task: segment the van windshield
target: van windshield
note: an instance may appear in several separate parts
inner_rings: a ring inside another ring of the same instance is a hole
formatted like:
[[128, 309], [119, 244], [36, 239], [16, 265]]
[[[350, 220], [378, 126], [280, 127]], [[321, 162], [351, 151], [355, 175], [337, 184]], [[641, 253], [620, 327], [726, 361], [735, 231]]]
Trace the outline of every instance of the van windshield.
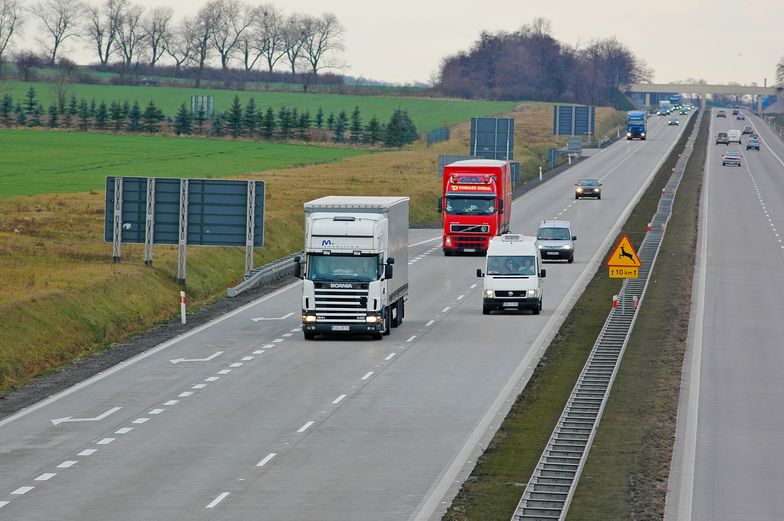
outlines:
[[527, 256], [487, 256], [487, 275], [524, 275], [526, 276], [536, 275], [535, 258], [531, 255]]
[[308, 272], [307, 279], [315, 281], [347, 281], [368, 282], [380, 279], [381, 267], [378, 255], [366, 255], [362, 256], [348, 255], [330, 255], [310, 254], [308, 260]]
[[540, 228], [537, 233], [537, 239], [542, 240], [565, 240], [567, 241], [571, 239], [568, 228], [558, 227], [549, 227], [545, 228]]

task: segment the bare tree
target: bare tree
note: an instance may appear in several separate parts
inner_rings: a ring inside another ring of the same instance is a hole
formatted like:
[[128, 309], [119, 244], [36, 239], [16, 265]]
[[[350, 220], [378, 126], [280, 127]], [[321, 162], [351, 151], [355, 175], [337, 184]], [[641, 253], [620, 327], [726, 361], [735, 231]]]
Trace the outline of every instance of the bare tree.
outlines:
[[778, 63], [776, 69], [776, 73], [777, 81], [780, 83], [784, 83], [784, 57], [782, 57]]
[[336, 51], [340, 51], [344, 49], [342, 38], [344, 28], [335, 15], [327, 12], [320, 18], [306, 17], [303, 22], [303, 47], [304, 57], [308, 61], [312, 74], [317, 75], [319, 70], [328, 66], [323, 60], [327, 54]]
[[261, 18], [257, 20], [258, 28], [256, 36], [256, 43], [258, 51], [261, 56], [265, 58], [269, 71], [272, 72], [275, 66], [282, 57], [286, 55], [286, 49], [284, 43], [284, 21], [280, 12], [273, 7], [269, 6], [264, 8], [261, 14]]
[[194, 43], [194, 26], [192, 20], [184, 20], [174, 28], [169, 37], [165, 41], [165, 50], [168, 55], [174, 59], [176, 70], [180, 70], [182, 66], [188, 64], [194, 57], [195, 52]]
[[138, 57], [137, 53], [145, 39], [145, 35], [142, 23], [142, 19], [144, 8], [138, 5], [132, 6], [127, 8], [123, 14], [117, 32], [116, 44], [117, 53], [123, 60], [125, 67], [129, 67], [133, 65], [134, 57]]
[[222, 69], [227, 70], [231, 57], [237, 50], [243, 35], [254, 22], [255, 10], [251, 9], [240, 0], [220, 0], [216, 2], [218, 10], [214, 30], [212, 34], [212, 43], [219, 55]]
[[58, 52], [67, 39], [79, 37], [78, 27], [78, 18], [83, 6], [79, 0], [44, 0], [31, 7], [30, 11], [41, 23], [45, 36], [39, 40], [44, 47], [51, 65], [55, 65]]
[[58, 63], [53, 80], [49, 85], [50, 91], [55, 99], [58, 108], [61, 113], [64, 110], [68, 97], [72, 90], [73, 82], [73, 77], [76, 70], [76, 64], [72, 61], [66, 58], [61, 58]]
[[42, 59], [30, 50], [25, 50], [17, 52], [14, 58], [19, 78], [23, 81], [31, 81], [35, 79], [35, 68], [43, 65]]
[[212, 35], [215, 29], [217, 9], [220, 0], [212, 0], [203, 6], [198, 12], [196, 17], [191, 22], [191, 44], [193, 48], [195, 60], [198, 68], [198, 73], [196, 81], [196, 87], [200, 87], [201, 76], [210, 51]]
[[292, 74], [296, 74], [298, 62], [302, 54], [305, 41], [305, 26], [304, 19], [296, 14], [292, 14], [286, 21], [283, 28], [282, 33], [283, 46], [285, 54], [289, 62]]
[[0, 66], [3, 60], [3, 55], [9, 43], [23, 22], [23, 12], [18, 0], [0, 0]]
[[113, 47], [116, 43], [117, 33], [122, 17], [127, 6], [127, 0], [108, 0], [101, 6], [87, 6], [87, 15], [88, 19], [86, 23], [85, 34], [89, 36], [95, 46], [99, 60], [102, 65], [106, 65], [112, 55]]
[[149, 48], [150, 64], [154, 68], [156, 64], [164, 54], [167, 40], [171, 37], [171, 22], [174, 12], [171, 7], [157, 7], [143, 20], [143, 31], [146, 42]]
[[252, 70], [261, 57], [261, 53], [257, 44], [261, 31], [261, 21], [263, 18], [266, 7], [262, 5], [250, 7], [250, 15], [253, 20], [252, 24], [242, 34], [239, 39], [237, 47], [242, 57], [242, 62], [246, 71]]

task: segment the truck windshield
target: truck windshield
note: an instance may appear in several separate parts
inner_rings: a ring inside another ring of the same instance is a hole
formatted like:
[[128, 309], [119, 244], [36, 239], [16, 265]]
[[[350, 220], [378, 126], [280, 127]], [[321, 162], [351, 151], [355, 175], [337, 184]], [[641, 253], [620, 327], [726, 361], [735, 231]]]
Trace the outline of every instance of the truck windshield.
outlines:
[[456, 215], [490, 215], [495, 213], [496, 209], [495, 197], [458, 196], [460, 195], [447, 195], [446, 200], [446, 213]]
[[536, 275], [534, 256], [487, 256], [487, 275], [522, 275], [527, 276]]
[[330, 255], [310, 254], [308, 262], [308, 279], [316, 281], [348, 281], [369, 282], [380, 279], [380, 263], [377, 255], [356, 256], [352, 255]]

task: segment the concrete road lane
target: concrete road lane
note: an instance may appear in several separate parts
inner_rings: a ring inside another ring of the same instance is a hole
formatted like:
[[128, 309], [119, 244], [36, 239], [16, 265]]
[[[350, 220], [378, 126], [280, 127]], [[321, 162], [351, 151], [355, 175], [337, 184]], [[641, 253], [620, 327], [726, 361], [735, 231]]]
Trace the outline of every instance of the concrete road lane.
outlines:
[[[690, 345], [686, 366], [666, 518], [680, 521], [767, 520], [784, 518], [784, 473], [781, 468], [784, 461], [784, 411], [781, 407], [784, 385], [781, 375], [784, 368], [784, 323], [781, 319], [784, 284], [784, 171], [784, 145], [756, 116], [744, 121], [712, 117], [712, 133], [753, 123], [764, 141], [761, 151], [747, 151], [743, 145], [718, 146], [710, 140], [701, 218], [701, 244]], [[720, 157], [727, 149], [743, 153], [743, 167], [722, 167]]]
[[[653, 123], [649, 142], [619, 142], [520, 198], [514, 205], [512, 231], [531, 234], [543, 218], [572, 219], [578, 235], [575, 264], [549, 263], [543, 314], [481, 315], [481, 280], [474, 277], [483, 257], [443, 257], [435, 230], [410, 231], [410, 298], [404, 323], [381, 341], [327, 339], [305, 342], [299, 329], [300, 305], [298, 282], [174, 341], [167, 343], [0, 423], [0, 519], [225, 519], [247, 519], [251, 514], [271, 520], [316, 518], [325, 520], [424, 519], [437, 518], [493, 433], [551, 336], [588, 279], [621, 222], [682, 129]], [[574, 201], [573, 184], [580, 177], [602, 177], [605, 188], [602, 201]], [[51, 419], [65, 417], [93, 418], [116, 406], [122, 408], [99, 421], [52, 424]], [[209, 360], [171, 364], [180, 358]]]

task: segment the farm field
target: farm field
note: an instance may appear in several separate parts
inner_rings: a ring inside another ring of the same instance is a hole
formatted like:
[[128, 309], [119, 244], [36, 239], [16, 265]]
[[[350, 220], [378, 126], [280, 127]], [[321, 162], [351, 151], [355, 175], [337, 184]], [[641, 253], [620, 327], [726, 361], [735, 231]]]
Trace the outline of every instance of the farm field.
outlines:
[[[375, 115], [382, 121], [386, 122], [396, 108], [406, 109], [420, 132], [464, 122], [475, 116], [491, 116], [510, 111], [518, 102], [510, 102], [412, 97], [372, 96], [280, 92], [236, 91], [229, 90], [147, 86], [123, 86], [92, 84], [73, 84], [70, 94], [88, 100], [95, 98], [96, 102], [127, 101], [133, 103], [136, 99], [143, 108], [151, 99], [168, 116], [173, 116], [184, 101], [189, 107], [191, 95], [214, 95], [215, 111], [222, 112], [229, 108], [232, 99], [237, 94], [244, 106], [253, 97], [257, 105], [265, 110], [269, 106], [276, 110], [282, 107], [296, 108], [300, 111], [306, 110], [314, 117], [320, 106], [326, 115], [344, 110], [350, 115], [356, 105], [360, 108], [363, 122], [367, 122]], [[38, 100], [46, 109], [54, 99], [50, 83], [8, 81], [0, 84], [0, 95], [7, 93], [11, 95], [15, 102], [22, 102], [31, 85], [35, 88]]]
[[116, 135], [70, 131], [0, 130], [0, 141], [4, 149], [0, 157], [0, 198], [47, 193], [80, 192], [103, 189], [106, 176], [177, 177], [204, 178], [226, 177], [316, 163], [333, 161], [368, 153], [368, 151], [347, 148], [245, 141], [220, 140], [166, 136]]

